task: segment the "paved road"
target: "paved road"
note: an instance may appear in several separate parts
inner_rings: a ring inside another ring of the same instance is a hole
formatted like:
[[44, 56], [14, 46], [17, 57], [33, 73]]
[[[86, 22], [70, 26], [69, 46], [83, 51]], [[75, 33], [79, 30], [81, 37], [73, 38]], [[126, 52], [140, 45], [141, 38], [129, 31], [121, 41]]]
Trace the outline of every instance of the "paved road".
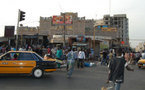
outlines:
[[[75, 69], [72, 78], [68, 79], [67, 77], [66, 79], [66, 71], [63, 69], [56, 72], [50, 73], [46, 75], [42, 78], [40, 79], [36, 79], [27, 75], [0, 75], [0, 90], [100, 90], [101, 87], [107, 85], [105, 84], [107, 77], [107, 67], [98, 65], [99, 66], [89, 68], [79, 69]], [[122, 83], [121, 90], [145, 90], [145, 69], [139, 69], [135, 66], [133, 66], [135, 70], [134, 72], [125, 71], [125, 81], [123, 85]]]

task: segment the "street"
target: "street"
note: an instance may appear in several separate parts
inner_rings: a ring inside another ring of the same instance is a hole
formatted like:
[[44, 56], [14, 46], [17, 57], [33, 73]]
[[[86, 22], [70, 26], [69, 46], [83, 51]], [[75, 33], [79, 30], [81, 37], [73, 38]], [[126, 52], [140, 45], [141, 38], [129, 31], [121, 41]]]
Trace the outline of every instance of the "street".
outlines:
[[[30, 76], [26, 75], [0, 75], [0, 90], [101, 90], [99, 89], [103, 86], [107, 86], [107, 84], [105, 84], [107, 77], [107, 73], [108, 71], [107, 66], [104, 66], [98, 65], [94, 67], [86, 67], [83, 69], [77, 69], [76, 67], [73, 73], [72, 78], [67, 78], [66, 76], [66, 72], [64, 68], [60, 70], [59, 68], [56, 72], [51, 73], [47, 73], [44, 77], [40, 79], [36, 79]], [[122, 90], [145, 90], [145, 82], [144, 77], [145, 73], [145, 69], [138, 69], [137, 66], [131, 66], [133, 67], [135, 71], [133, 72], [132, 72], [125, 70], [125, 82], [122, 84], [121, 89]]]

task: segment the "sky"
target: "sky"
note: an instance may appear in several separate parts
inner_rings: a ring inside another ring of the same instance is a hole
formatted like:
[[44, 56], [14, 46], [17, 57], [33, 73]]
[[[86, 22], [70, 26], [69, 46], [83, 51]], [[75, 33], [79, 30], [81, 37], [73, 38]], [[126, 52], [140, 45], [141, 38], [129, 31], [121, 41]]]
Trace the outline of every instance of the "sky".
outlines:
[[39, 26], [39, 22], [40, 16], [45, 17], [49, 17], [55, 15], [60, 15], [60, 12], [77, 12], [79, 17], [86, 17], [86, 19], [99, 19], [103, 18], [103, 15], [108, 14], [114, 15], [115, 14], [127, 14], [127, 18], [129, 19], [129, 35], [131, 46], [134, 47], [140, 42], [144, 42], [145, 40], [145, 34], [144, 36], [145, 30], [145, 17], [144, 19], [145, 14], [144, 9], [145, 11], [145, 0], [0, 0], [0, 36], [4, 36], [4, 27], [9, 25], [13, 25], [15, 26], [17, 25], [18, 15], [18, 11], [19, 9], [26, 12], [26, 16], [25, 21], [22, 21], [21, 24], [23, 24], [25, 26]]

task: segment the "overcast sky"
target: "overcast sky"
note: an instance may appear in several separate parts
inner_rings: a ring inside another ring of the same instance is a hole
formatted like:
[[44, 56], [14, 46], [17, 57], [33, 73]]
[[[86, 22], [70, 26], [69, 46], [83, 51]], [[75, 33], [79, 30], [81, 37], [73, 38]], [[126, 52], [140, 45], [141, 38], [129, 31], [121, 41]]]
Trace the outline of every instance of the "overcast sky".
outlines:
[[[98, 19], [102, 18], [104, 14], [109, 14], [109, 5], [111, 5], [111, 15], [116, 14], [127, 14], [127, 16], [129, 19], [129, 35], [130, 39], [142, 39], [142, 42], [145, 41], [145, 34], [144, 36], [145, 30], [145, 17], [144, 19], [145, 13], [145, 0], [0, 0], [0, 36], [3, 36], [4, 34], [4, 26], [7, 25], [17, 25], [18, 12], [18, 8], [19, 9], [26, 12], [26, 20], [20, 23], [24, 24], [24, 26], [39, 26], [39, 22], [40, 16], [45, 17], [49, 17], [55, 15], [60, 15], [60, 12], [77, 12], [79, 17], [81, 17], [85, 16], [87, 20], [88, 19]], [[140, 41], [135, 41], [131, 40], [131, 45], [134, 46]], [[109, 4], [109, 1], [111, 1], [111, 4]]]

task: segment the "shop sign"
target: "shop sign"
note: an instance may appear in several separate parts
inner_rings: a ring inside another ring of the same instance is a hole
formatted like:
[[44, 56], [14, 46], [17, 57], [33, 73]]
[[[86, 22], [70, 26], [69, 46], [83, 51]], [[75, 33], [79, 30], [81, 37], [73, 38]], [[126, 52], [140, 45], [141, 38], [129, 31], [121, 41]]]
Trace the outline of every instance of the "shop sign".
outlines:
[[77, 41], [80, 42], [86, 42], [86, 39], [84, 35], [80, 35], [78, 36], [77, 37]]

